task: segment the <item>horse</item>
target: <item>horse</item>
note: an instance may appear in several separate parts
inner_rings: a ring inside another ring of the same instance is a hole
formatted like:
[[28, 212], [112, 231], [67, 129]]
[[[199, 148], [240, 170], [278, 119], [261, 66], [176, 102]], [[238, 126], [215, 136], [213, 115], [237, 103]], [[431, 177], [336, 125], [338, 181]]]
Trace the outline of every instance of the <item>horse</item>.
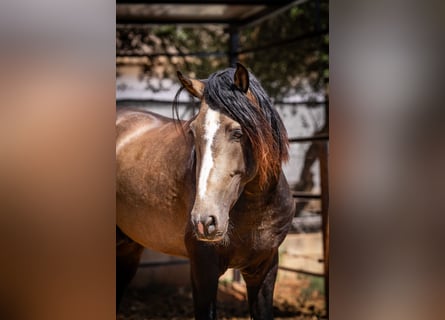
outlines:
[[235, 67], [213, 73], [205, 80], [188, 78], [178, 71], [177, 75], [182, 86], [175, 98], [176, 105], [179, 94], [184, 88], [200, 101], [199, 112], [188, 121], [167, 118], [147, 111], [127, 108], [117, 110], [116, 171], [117, 247], [117, 306], [126, 287], [135, 273], [144, 247], [171, 255], [187, 257], [190, 262], [192, 291], [195, 319], [216, 319], [216, 298], [219, 277], [229, 268], [239, 269], [246, 283], [249, 311], [252, 319], [273, 319], [273, 294], [278, 267], [278, 248], [287, 234], [296, 209], [288, 183], [282, 170], [282, 164], [288, 160], [288, 139], [284, 125], [259, 81], [241, 64], [237, 63]]

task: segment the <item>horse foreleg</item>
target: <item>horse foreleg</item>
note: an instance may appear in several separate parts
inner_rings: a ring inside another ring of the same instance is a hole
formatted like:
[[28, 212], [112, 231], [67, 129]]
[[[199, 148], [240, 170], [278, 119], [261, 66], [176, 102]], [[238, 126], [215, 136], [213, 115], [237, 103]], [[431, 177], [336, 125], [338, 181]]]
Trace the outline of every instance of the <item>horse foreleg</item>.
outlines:
[[202, 320], [216, 319], [216, 301], [218, 282], [220, 271], [218, 265], [217, 258], [209, 248], [204, 247], [198, 249], [190, 258], [191, 274], [195, 319]]
[[253, 267], [242, 271], [243, 277], [246, 283], [248, 297], [249, 309], [252, 319], [258, 320], [261, 319], [273, 319], [273, 296], [274, 288], [278, 267], [278, 252], [276, 251], [272, 257], [258, 266]]
[[134, 276], [137, 270], [142, 252], [144, 248], [140, 245], [130, 239], [119, 230], [121, 229], [117, 229], [116, 262], [116, 310], [118, 310], [121, 299], [126, 288]]

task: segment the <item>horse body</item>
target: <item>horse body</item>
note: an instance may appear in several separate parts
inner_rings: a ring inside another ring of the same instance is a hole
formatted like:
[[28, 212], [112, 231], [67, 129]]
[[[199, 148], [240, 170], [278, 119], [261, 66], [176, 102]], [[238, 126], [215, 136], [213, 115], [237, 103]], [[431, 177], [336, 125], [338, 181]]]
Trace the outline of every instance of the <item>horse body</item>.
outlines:
[[116, 158], [117, 164], [117, 224], [120, 229], [133, 240], [145, 247], [168, 254], [187, 257], [187, 252], [184, 243], [184, 234], [193, 201], [193, 190], [184, 186], [190, 185], [193, 177], [192, 158], [190, 142], [184, 141], [183, 135], [175, 128], [175, 124], [171, 120], [155, 114], [143, 111], [123, 109], [117, 113], [117, 153]]
[[[204, 82], [188, 79], [178, 74], [183, 86], [192, 94], [201, 99], [200, 111], [191, 121], [180, 122], [140, 110], [123, 109], [117, 112], [117, 215], [118, 237], [117, 255], [118, 299], [137, 268], [138, 261], [143, 247], [174, 255], [190, 258], [195, 315], [196, 319], [216, 319], [216, 295], [219, 277], [230, 267], [238, 268], [246, 281], [250, 313], [254, 319], [272, 319], [273, 290], [278, 266], [278, 248], [288, 231], [294, 212], [294, 204], [287, 182], [281, 169], [281, 163], [287, 156], [287, 142], [284, 128], [281, 121], [268, 103], [255, 88], [256, 80], [251, 78], [244, 67], [239, 64], [237, 70], [229, 69], [217, 75], [233, 77], [236, 87], [227, 86], [220, 90], [212, 90], [212, 81]], [[247, 107], [247, 114], [231, 114], [233, 110], [219, 110], [226, 101], [215, 102], [219, 96], [212, 96], [212, 92], [222, 93], [229, 89], [229, 104], [236, 104], [233, 99], [239, 97]], [[250, 124], [245, 122], [259, 113], [261, 117], [258, 123]]]
[[[175, 121], [147, 111], [132, 109], [121, 109], [117, 115], [117, 144], [120, 148], [117, 153], [117, 225], [127, 235], [142, 246], [171, 255], [189, 257], [184, 242], [195, 195], [195, 189], [185, 187], [195, 185], [194, 179], [193, 148], [191, 141], [180, 132]], [[289, 215], [281, 215], [282, 210], [291, 212], [293, 202], [287, 197], [280, 196], [290, 191], [283, 175], [274, 187], [279, 190], [258, 190], [256, 180], [248, 184], [230, 212], [231, 220], [231, 236], [228, 244], [216, 247], [219, 253], [225, 256], [229, 267], [240, 268], [250, 260], [245, 251], [249, 251], [254, 255], [258, 254], [257, 250], [276, 248], [282, 242], [287, 231]], [[248, 248], [248, 250], [236, 250], [236, 248]]]

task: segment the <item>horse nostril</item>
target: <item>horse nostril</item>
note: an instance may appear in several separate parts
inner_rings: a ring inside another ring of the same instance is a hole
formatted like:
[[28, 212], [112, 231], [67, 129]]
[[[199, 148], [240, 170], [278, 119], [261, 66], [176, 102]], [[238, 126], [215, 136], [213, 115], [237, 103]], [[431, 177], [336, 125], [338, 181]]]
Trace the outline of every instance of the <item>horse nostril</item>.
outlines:
[[216, 217], [212, 215], [211, 215], [207, 217], [205, 221], [205, 227], [208, 235], [213, 235], [211, 234], [215, 233], [217, 224]]
[[204, 235], [204, 227], [202, 222], [200, 220], [197, 224], [197, 228], [200, 235]]

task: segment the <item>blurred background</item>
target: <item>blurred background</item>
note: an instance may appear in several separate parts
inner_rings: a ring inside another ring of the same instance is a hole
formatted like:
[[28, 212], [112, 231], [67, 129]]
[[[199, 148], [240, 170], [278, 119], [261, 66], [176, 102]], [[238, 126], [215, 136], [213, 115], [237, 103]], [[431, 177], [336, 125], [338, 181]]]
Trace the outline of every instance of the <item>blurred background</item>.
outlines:
[[[275, 298], [277, 316], [299, 319], [327, 316], [326, 307], [327, 288], [325, 282], [324, 244], [326, 243], [328, 189], [327, 182], [328, 104], [329, 70], [328, 1], [319, 0], [295, 1], [183, 1], [179, 4], [168, 1], [117, 1], [116, 14], [116, 92], [117, 108], [128, 106], [140, 107], [172, 118], [172, 102], [180, 86], [176, 77], [177, 69], [192, 78], [204, 79], [214, 72], [234, 65], [238, 61], [245, 65], [260, 81], [283, 119], [290, 139], [290, 161], [284, 165], [284, 170], [293, 191], [297, 207], [291, 233], [280, 249], [281, 259]], [[146, 250], [139, 269], [121, 309], [120, 319], [141, 319], [152, 316], [168, 318], [181, 315], [188, 319], [192, 317], [188, 262], [178, 258], [166, 256]], [[220, 314], [227, 318], [249, 319], [244, 285], [237, 270], [229, 270], [221, 279], [219, 296], [221, 308]], [[196, 101], [184, 91], [180, 97], [179, 116], [183, 119], [190, 119], [198, 110]], [[166, 304], [154, 301], [170, 301]]]
[[[288, 8], [275, 16], [239, 30], [238, 58], [259, 78], [275, 102], [297, 96], [279, 91], [306, 88], [300, 78], [312, 84], [297, 102], [310, 98], [323, 100], [322, 96], [329, 93], [329, 129], [330, 319], [398, 319], [411, 320], [444, 318], [444, 291], [443, 252], [445, 219], [443, 195], [445, 176], [444, 94], [443, 85], [445, 46], [443, 34], [445, 5], [441, 0], [414, 1], [408, 0], [362, 1], [330, 0], [329, 5], [329, 70], [324, 84], [316, 80], [321, 73], [314, 70], [314, 77], [305, 75], [306, 66], [322, 57], [323, 37], [302, 37], [308, 33], [317, 34], [316, 24], [300, 22], [316, 19], [318, 11], [294, 9], [295, 21], [290, 19]], [[213, 22], [206, 32], [200, 22], [195, 46], [185, 45], [182, 53], [223, 52], [218, 56], [198, 56], [159, 57], [167, 67], [122, 71], [119, 66], [126, 58], [117, 35], [128, 25], [137, 26], [115, 16], [121, 4], [103, 0], [54, 1], [8, 0], [0, 2], [0, 295], [0, 319], [115, 319], [115, 104], [143, 97], [124, 96], [137, 86], [146, 87], [149, 72], [160, 72], [159, 78], [174, 82], [172, 65], [175, 59], [184, 74], [205, 78], [211, 71], [229, 66], [230, 34], [226, 26], [216, 30]], [[303, 187], [299, 164], [286, 171], [293, 183], [306, 192], [323, 194], [322, 177], [316, 178], [317, 166], [308, 161], [315, 187], [320, 180], [320, 191], [313, 186]], [[170, 24], [158, 17], [145, 28], [187, 30], [192, 24]], [[303, 297], [314, 288], [325, 288], [321, 277], [313, 277], [299, 296], [295, 288], [286, 297]], [[161, 45], [169, 38], [157, 35], [160, 51], [146, 39], [148, 55], [168, 52]], [[325, 124], [322, 111], [316, 129], [311, 117], [306, 115], [309, 136]], [[123, 76], [132, 73], [142, 81], [123, 81], [128, 90], [118, 90]], [[320, 0], [321, 33], [324, 28], [325, 5]], [[312, 143], [305, 142], [306, 146], [294, 153], [304, 158]], [[263, 6], [281, 6], [281, 1], [256, 1]], [[267, 44], [286, 40], [288, 36], [296, 41], [278, 46]], [[300, 309], [290, 312], [289, 318], [305, 316]], [[290, 21], [296, 24], [283, 33], [278, 30]], [[297, 118], [304, 114], [303, 106], [295, 104]], [[214, 48], [204, 47], [213, 41], [227, 45]], [[299, 49], [313, 46], [317, 49], [306, 55]], [[230, 316], [246, 317], [245, 308], [239, 313], [230, 311]], [[184, 113], [190, 100], [183, 95]], [[306, 1], [301, 6], [315, 6], [315, 1]], [[245, 51], [257, 47], [264, 43], [264, 50]], [[275, 30], [271, 24], [275, 18], [280, 22]], [[254, 5], [245, 0], [236, 5]], [[248, 28], [253, 30], [250, 35], [243, 34]], [[182, 297], [171, 293], [172, 299]], [[207, 64], [201, 69], [198, 62]], [[174, 31], [172, 37], [182, 34]]]

